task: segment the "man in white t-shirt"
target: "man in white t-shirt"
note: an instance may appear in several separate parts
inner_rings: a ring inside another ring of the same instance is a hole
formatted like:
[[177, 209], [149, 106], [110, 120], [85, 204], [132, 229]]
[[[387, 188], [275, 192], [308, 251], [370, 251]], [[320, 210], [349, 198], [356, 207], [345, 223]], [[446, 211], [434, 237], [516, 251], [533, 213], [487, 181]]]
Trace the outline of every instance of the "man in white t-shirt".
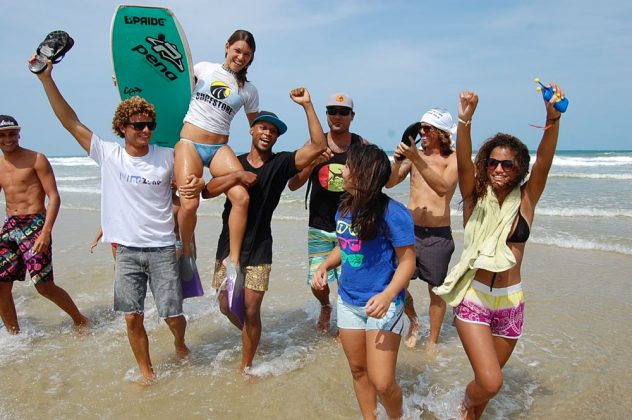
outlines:
[[[62, 96], [51, 75], [53, 64], [49, 62], [47, 68], [38, 75], [53, 110], [62, 124], [89, 155], [101, 167], [101, 223], [103, 231], [103, 242], [118, 243], [116, 258], [116, 275], [114, 287], [114, 310], [125, 313], [128, 338], [142, 377], [141, 383], [148, 384], [154, 381], [155, 375], [150, 358], [148, 338], [144, 325], [144, 302], [148, 283], [152, 291], [159, 316], [165, 320], [175, 338], [175, 348], [178, 355], [184, 358], [190, 353], [185, 343], [186, 320], [182, 310], [182, 293], [177, 269], [171, 184], [174, 158], [172, 149], [149, 144], [156, 123], [154, 107], [142, 98], [132, 97], [120, 103], [115, 112], [112, 124], [113, 132], [126, 140], [123, 148], [117, 143], [104, 141], [81, 123], [74, 111]], [[204, 186], [203, 179], [193, 178], [187, 188], [180, 190], [181, 194], [198, 194]]]

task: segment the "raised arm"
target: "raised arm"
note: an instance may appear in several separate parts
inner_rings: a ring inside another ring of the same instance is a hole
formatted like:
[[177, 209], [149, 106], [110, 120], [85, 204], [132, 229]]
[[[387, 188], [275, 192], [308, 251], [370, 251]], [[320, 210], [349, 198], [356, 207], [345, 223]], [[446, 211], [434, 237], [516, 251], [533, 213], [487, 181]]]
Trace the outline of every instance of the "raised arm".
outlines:
[[[84, 150], [89, 153], [90, 149], [92, 135], [92, 131], [80, 122], [77, 115], [62, 95], [52, 77], [53, 64], [48, 60], [46, 69], [37, 75], [41, 82], [53, 110], [58, 119], [62, 125], [77, 141]], [[35, 60], [33, 55], [30, 61]]]
[[475, 167], [472, 158], [472, 151], [471, 128], [472, 118], [478, 103], [478, 97], [475, 92], [467, 91], [460, 92], [458, 107], [458, 114], [459, 122], [457, 128], [457, 135], [456, 148], [457, 160], [458, 180], [460, 192], [464, 202], [467, 202], [473, 193], [475, 185]]
[[394, 154], [394, 160], [391, 167], [391, 175], [389, 179], [385, 185], [386, 188], [392, 188], [402, 182], [410, 172], [411, 166], [411, 160], [398, 160], [397, 157], [402, 156], [397, 150]]
[[[288, 186], [291, 191], [297, 190], [305, 184], [309, 178], [311, 173], [315, 167], [319, 164], [327, 161], [333, 157], [333, 152], [327, 147], [319, 156], [306, 166], [297, 174], [288, 181]], [[310, 143], [309, 140], [306, 144]]]
[[42, 252], [47, 249], [51, 241], [51, 233], [58, 214], [61, 202], [52, 168], [47, 158], [42, 154], [38, 152], [34, 167], [37, 176], [47, 197], [48, 201], [46, 212], [45, 221], [40, 235], [33, 246], [33, 252]]
[[545, 101], [546, 113], [546, 122], [544, 132], [536, 153], [536, 159], [532, 167], [530, 176], [525, 188], [525, 192], [533, 209], [536, 205], [544, 190], [550, 169], [553, 161], [558, 139], [561, 113], [553, 107], [556, 100], [564, 98], [564, 92], [557, 84], [551, 84], [555, 93], [549, 101]]
[[[452, 191], [457, 181], [457, 168], [455, 159], [449, 159], [446, 169], [441, 173], [439, 173], [428, 165], [423, 156], [415, 146], [409, 146], [401, 142], [397, 148], [395, 156], [404, 156], [407, 160], [403, 162], [409, 162], [415, 167], [431, 189], [441, 198]], [[398, 163], [396, 158], [393, 167]], [[393, 172], [390, 177], [393, 179]], [[402, 182], [400, 178], [398, 182]], [[409, 168], [410, 171], [410, 163]]]
[[292, 100], [303, 107], [306, 114], [310, 139], [303, 147], [297, 150], [295, 157], [295, 165], [298, 170], [302, 170], [317, 158], [320, 154], [326, 150], [327, 146], [327, 140], [313, 106], [308, 90], [302, 87], [294, 89], [289, 93]]

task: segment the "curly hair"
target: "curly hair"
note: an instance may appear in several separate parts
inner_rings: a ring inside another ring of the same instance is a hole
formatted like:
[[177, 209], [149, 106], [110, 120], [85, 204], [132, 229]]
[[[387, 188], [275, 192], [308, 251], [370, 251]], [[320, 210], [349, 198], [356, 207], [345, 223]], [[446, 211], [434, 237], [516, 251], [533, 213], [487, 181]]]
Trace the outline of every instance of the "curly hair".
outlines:
[[117, 107], [112, 122], [112, 130], [118, 137], [125, 138], [119, 127], [130, 122], [130, 118], [134, 115], [139, 114], [145, 115], [155, 122], [156, 114], [154, 106], [144, 99], [138, 96], [134, 96], [122, 101]]
[[368, 240], [375, 237], [379, 229], [383, 227], [383, 219], [389, 199], [382, 191], [391, 174], [391, 166], [387, 155], [381, 148], [372, 144], [365, 145], [361, 143], [355, 143], [349, 150], [346, 163], [352, 181], [354, 185], [354, 194], [346, 193], [341, 197], [340, 214], [350, 214], [353, 229], [357, 232], [359, 239]]
[[454, 152], [452, 148], [452, 143], [450, 134], [438, 128], [434, 127], [438, 134], [440, 143], [440, 152], [442, 156], [447, 156]]
[[[246, 30], [238, 29], [228, 38], [227, 43], [231, 46], [238, 41], [245, 41], [250, 48], [252, 54], [249, 62], [245, 65], [243, 69], [234, 74], [237, 81], [239, 88], [243, 88], [243, 87], [248, 80], [246, 76], [248, 68], [253, 61], [256, 49], [256, 45], [255, 40], [253, 34]], [[228, 56], [226, 52], [225, 57]]]
[[507, 186], [512, 189], [521, 184], [529, 172], [530, 155], [528, 149], [524, 143], [514, 136], [503, 133], [499, 133], [487, 139], [480, 148], [477, 154], [474, 162], [475, 166], [475, 185], [473, 195], [474, 203], [485, 196], [489, 182], [489, 178], [487, 174], [487, 162], [492, 151], [498, 147], [505, 147], [510, 149], [515, 152], [516, 175]]

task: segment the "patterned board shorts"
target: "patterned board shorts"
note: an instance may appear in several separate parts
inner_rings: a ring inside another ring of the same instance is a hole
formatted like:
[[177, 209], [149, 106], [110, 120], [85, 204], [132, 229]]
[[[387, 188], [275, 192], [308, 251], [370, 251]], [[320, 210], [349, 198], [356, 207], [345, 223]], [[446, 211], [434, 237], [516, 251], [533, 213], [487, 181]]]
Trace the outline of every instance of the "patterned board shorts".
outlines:
[[[336, 232], [329, 232], [309, 227], [308, 232], [308, 260], [309, 268], [307, 276], [307, 284], [310, 284], [314, 274], [321, 263], [325, 261], [331, 252], [338, 244]], [[327, 282], [330, 283], [339, 279], [340, 273], [340, 268], [338, 267], [329, 271]]]
[[480, 324], [490, 326], [492, 335], [512, 339], [517, 339], [522, 335], [524, 316], [524, 295], [521, 284], [514, 285], [504, 288], [494, 288], [490, 291], [490, 287], [474, 279], [462, 302], [454, 308], [454, 315], [463, 322]]
[[44, 252], [33, 253], [32, 248], [41, 233], [45, 220], [45, 214], [33, 214], [27, 215], [7, 216], [0, 232], [0, 282], [24, 281], [27, 269], [34, 284], [38, 284], [46, 281], [53, 280], [52, 253], [52, 242]]
[[[251, 289], [251, 290], [264, 292], [268, 290], [269, 281], [271, 269], [271, 264], [260, 264], [262, 265], [250, 266], [246, 266], [244, 272], [245, 288]], [[216, 260], [212, 284], [213, 289], [219, 289], [226, 277], [226, 270], [221, 260]]]

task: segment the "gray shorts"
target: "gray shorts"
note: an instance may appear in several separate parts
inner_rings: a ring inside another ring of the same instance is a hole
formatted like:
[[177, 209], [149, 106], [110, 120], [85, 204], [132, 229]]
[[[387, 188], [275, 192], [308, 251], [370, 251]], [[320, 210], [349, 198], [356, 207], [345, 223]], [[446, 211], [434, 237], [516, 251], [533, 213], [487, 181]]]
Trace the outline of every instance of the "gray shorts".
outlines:
[[176, 317], [183, 314], [182, 305], [182, 294], [177, 264], [175, 246], [148, 248], [127, 247], [119, 244], [117, 248], [116, 259], [116, 272], [114, 288], [114, 310], [126, 313], [143, 313], [148, 282], [154, 298], [158, 314], [162, 318]]
[[416, 269], [412, 279], [419, 278], [434, 286], [438, 286], [442, 285], [446, 277], [451, 256], [455, 248], [450, 226], [440, 227], [426, 227], [414, 226], [415, 231]]

